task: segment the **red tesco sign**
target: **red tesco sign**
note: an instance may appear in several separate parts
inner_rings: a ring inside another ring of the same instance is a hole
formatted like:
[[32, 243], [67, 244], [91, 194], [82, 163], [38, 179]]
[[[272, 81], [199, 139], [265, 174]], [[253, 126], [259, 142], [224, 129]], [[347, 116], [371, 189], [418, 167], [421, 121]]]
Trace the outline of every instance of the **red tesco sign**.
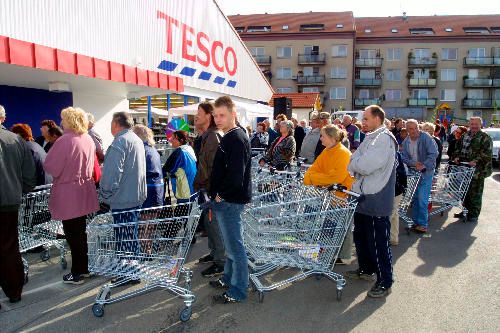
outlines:
[[[166, 20], [166, 42], [167, 46], [166, 51], [169, 54], [173, 54], [173, 35], [174, 29], [180, 30], [182, 37], [182, 57], [187, 60], [197, 62], [204, 67], [208, 67], [212, 64], [215, 69], [221, 73], [226, 72], [231, 76], [234, 76], [237, 70], [237, 60], [236, 53], [232, 47], [225, 47], [223, 43], [217, 40], [211, 41], [208, 35], [202, 31], [196, 32], [194, 28], [175, 19], [160, 11], [157, 11], [157, 18]], [[197, 52], [191, 53], [194, 47]], [[217, 56], [222, 54], [222, 58]], [[223, 58], [223, 62], [218, 61]]]

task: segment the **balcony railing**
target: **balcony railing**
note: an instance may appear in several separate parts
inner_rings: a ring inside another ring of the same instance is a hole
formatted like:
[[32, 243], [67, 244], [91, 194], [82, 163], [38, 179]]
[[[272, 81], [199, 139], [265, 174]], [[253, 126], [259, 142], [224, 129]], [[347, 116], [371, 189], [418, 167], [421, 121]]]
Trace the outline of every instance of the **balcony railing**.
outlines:
[[470, 88], [471, 87], [489, 87], [493, 86], [493, 79], [485, 78], [474, 78], [470, 79], [464, 78], [464, 87]]
[[436, 67], [438, 62], [437, 58], [430, 57], [432, 58], [426, 57], [409, 57], [408, 59], [408, 63], [409, 67]]
[[493, 79], [492, 82], [493, 87], [500, 87], [500, 79]]
[[325, 64], [326, 62], [326, 53], [322, 53], [320, 54], [299, 54], [298, 57], [298, 64], [300, 65], [315, 64]]
[[481, 67], [485, 66], [487, 67], [496, 66], [500, 66], [500, 57], [465, 57], [464, 60], [464, 66], [467, 67]]
[[380, 67], [382, 66], [383, 58], [356, 58], [355, 61], [355, 66], [360, 67]]
[[381, 86], [382, 82], [382, 80], [380, 79], [355, 79], [355, 86], [358, 87], [376, 87]]
[[408, 83], [409, 87], [436, 87], [436, 79], [426, 79], [414, 78], [410, 78]]
[[434, 98], [426, 98], [428, 99], [420, 98], [409, 98], [408, 101], [408, 106], [427, 107], [435, 107], [436, 105], [436, 101], [438, 101]]
[[380, 99], [376, 98], [368, 99], [356, 98], [354, 102], [355, 106], [358, 107], [365, 107], [371, 105], [380, 105]]
[[271, 63], [271, 56], [263, 55], [255, 55], [253, 56], [258, 65], [270, 65]]
[[[495, 100], [489, 99], [476, 99], [464, 98], [462, 101], [462, 106], [465, 108], [493, 108], [495, 104]], [[500, 101], [497, 100], [496, 103], [499, 107], [500, 105]]]
[[310, 75], [308, 76], [300, 75], [296, 77], [297, 83], [299, 85], [324, 85], [325, 83], [325, 75]]

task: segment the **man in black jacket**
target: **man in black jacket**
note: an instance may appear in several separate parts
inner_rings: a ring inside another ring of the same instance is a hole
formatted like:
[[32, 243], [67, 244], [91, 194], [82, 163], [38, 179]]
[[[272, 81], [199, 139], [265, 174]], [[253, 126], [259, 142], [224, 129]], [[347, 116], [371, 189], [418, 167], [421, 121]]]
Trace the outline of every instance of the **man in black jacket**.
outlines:
[[216, 213], [226, 252], [226, 259], [223, 278], [210, 282], [211, 287], [228, 290], [221, 295], [214, 296], [214, 303], [230, 303], [241, 302], [247, 298], [248, 279], [249, 277], [246, 251], [243, 243], [241, 214], [245, 205], [251, 201], [251, 149], [247, 133], [236, 124], [236, 118], [235, 105], [229, 97], [224, 96], [217, 99], [214, 104], [214, 118], [218, 129], [223, 131], [224, 135], [220, 141], [213, 163], [210, 191], [210, 197], [213, 201], [212, 208]]

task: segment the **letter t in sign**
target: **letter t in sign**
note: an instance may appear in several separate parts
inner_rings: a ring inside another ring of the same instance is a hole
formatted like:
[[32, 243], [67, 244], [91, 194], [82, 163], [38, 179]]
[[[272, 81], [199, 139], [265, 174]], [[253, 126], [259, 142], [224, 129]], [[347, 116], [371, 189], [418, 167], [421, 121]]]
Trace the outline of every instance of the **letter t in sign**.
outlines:
[[173, 29], [173, 25], [174, 25], [179, 28], [179, 21], [175, 19], [160, 11], [157, 11], [157, 18], [161, 19], [165, 19], [166, 23], [166, 41], [167, 47], [166, 51], [168, 54], [172, 54], [172, 45], [173, 35], [172, 31]]

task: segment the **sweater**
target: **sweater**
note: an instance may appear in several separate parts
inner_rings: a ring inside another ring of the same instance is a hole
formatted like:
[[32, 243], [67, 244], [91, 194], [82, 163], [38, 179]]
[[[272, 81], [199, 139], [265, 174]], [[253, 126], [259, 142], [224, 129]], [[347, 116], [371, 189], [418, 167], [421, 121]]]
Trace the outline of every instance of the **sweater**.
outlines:
[[47, 153], [43, 149], [40, 145], [33, 141], [26, 141], [27, 144], [31, 152], [35, 164], [37, 181], [36, 184], [37, 186], [44, 185], [52, 183], [52, 176], [45, 172], [43, 165], [45, 161]]
[[279, 170], [284, 170], [290, 163], [295, 154], [296, 148], [295, 138], [290, 135], [284, 138], [279, 137], [274, 141], [264, 157], [263, 160], [267, 163]]
[[138, 136], [129, 129], [124, 129], [117, 134], [106, 152], [100, 184], [100, 194], [103, 201], [110, 205], [111, 209], [125, 209], [134, 208], [142, 205], [147, 196], [146, 183], [146, 162], [144, 144]]
[[414, 161], [411, 156], [410, 151], [410, 142], [411, 138], [409, 136], [403, 141], [403, 145], [402, 156], [403, 163], [410, 167], [415, 167], [416, 162], [420, 162], [423, 163], [426, 169], [423, 175], [426, 177], [433, 176], [436, 166], [436, 160], [438, 156], [438, 149], [436, 143], [432, 137], [428, 133], [424, 132], [420, 132], [417, 149], [418, 161]]
[[304, 185], [326, 186], [334, 184], [341, 184], [345, 186], [350, 190], [355, 179], [350, 176], [347, 170], [351, 155], [350, 151], [342, 144], [338, 143], [333, 148], [325, 148], [308, 170], [306, 172], [304, 176]]
[[[320, 128], [315, 128], [308, 133], [305, 137], [303, 141], [300, 153], [300, 157], [304, 158], [306, 161], [306, 163], [312, 164], [315, 159], [315, 155], [317, 148], [320, 136]], [[322, 146], [320, 142], [319, 144], [323, 147], [325, 146]], [[318, 154], [319, 157], [319, 154], [321, 151]]]
[[0, 177], [1, 181], [0, 200], [0, 211], [17, 211], [20, 203], [22, 194], [30, 191], [36, 186], [36, 180], [35, 165], [29, 148], [25, 141], [19, 136], [5, 129], [0, 129]]
[[245, 204], [250, 202], [252, 193], [251, 184], [251, 150], [248, 137], [244, 130], [238, 127], [235, 127], [227, 132], [222, 138], [220, 142], [214, 159], [212, 172], [210, 192], [210, 198], [215, 199], [217, 195], [225, 201], [230, 203]]
[[218, 148], [219, 142], [221, 137], [222, 137], [215, 127], [213, 128], [208, 128], [206, 132], [201, 136], [200, 148], [197, 154], [197, 162], [198, 160], [196, 175], [194, 182], [194, 188], [196, 192], [201, 189], [205, 189], [209, 190], [210, 184], [210, 179], [212, 171], [213, 161]]

